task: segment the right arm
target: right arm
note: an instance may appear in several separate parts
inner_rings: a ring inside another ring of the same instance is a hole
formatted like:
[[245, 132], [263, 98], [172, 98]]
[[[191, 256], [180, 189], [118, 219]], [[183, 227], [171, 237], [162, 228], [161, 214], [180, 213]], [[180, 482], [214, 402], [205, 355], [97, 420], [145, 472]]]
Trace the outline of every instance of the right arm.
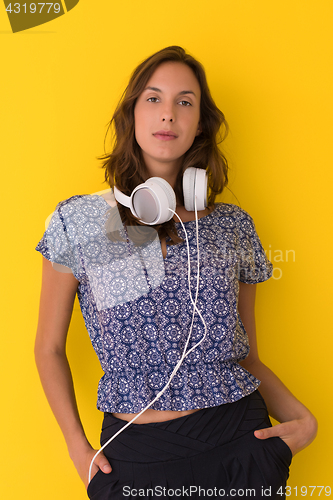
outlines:
[[[38, 371], [47, 399], [65, 438], [69, 454], [86, 488], [88, 484], [88, 472], [90, 463], [96, 452], [89, 443], [85, 435], [80, 419], [75, 397], [72, 377], [66, 354], [66, 342], [68, 329], [72, 313], [78, 282], [72, 274], [59, 272], [53, 269], [51, 262], [43, 257], [43, 272], [38, 325], [35, 346], [35, 357]], [[92, 472], [92, 477], [100, 469], [105, 473], [111, 472], [111, 467], [104, 455], [100, 453], [95, 460]]]

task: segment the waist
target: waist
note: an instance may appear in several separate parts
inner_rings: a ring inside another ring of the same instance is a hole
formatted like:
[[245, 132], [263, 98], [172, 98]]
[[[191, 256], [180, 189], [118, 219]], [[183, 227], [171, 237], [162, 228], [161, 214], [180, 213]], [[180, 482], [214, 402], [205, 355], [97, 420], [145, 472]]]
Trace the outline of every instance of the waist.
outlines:
[[[195, 412], [199, 411], [199, 409], [194, 409], [182, 411], [164, 410], [159, 410], [147, 409], [141, 416], [136, 419], [135, 423], [140, 424], [144, 424], [157, 422], [161, 422], [171, 420], [189, 415]], [[139, 413], [117, 413], [113, 412], [112, 414], [115, 418], [129, 422], [131, 420]]]
[[192, 414], [166, 421], [148, 423], [144, 425], [138, 425], [134, 422], [122, 432], [118, 432], [127, 424], [123, 421], [114, 417], [112, 413], [105, 413], [103, 422], [101, 438], [101, 446], [118, 433], [117, 437], [110, 442], [104, 449], [105, 455], [111, 460], [126, 462], [156, 462], [192, 456], [242, 437], [246, 434], [252, 437], [254, 430], [270, 426], [267, 409], [258, 390], [234, 403], [229, 403], [218, 406], [201, 409]]

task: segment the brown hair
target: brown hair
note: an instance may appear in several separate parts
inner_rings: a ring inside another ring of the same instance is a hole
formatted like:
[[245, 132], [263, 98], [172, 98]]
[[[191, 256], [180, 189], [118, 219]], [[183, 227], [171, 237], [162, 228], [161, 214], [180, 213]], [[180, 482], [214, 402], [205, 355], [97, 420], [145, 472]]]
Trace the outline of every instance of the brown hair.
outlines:
[[[112, 189], [115, 184], [125, 195], [130, 195], [135, 187], [146, 180], [146, 170], [141, 151], [135, 137], [134, 109], [138, 98], [145, 88], [148, 81], [156, 70], [162, 63], [171, 61], [185, 64], [191, 68], [199, 83], [201, 90], [200, 115], [201, 133], [195, 137], [193, 144], [185, 154], [182, 168], [177, 178], [175, 189], [177, 199], [183, 201], [182, 184], [182, 176], [185, 169], [191, 166], [207, 170], [209, 191], [208, 204], [213, 205], [217, 194], [220, 194], [227, 183], [228, 164], [226, 159], [218, 147], [219, 143], [223, 141], [227, 134], [228, 128], [224, 115], [217, 107], [212, 98], [209, 90], [203, 66], [182, 48], [178, 46], [170, 46], [157, 52], [145, 60], [136, 68], [108, 126], [108, 131], [113, 125], [114, 131], [112, 152], [101, 157], [105, 171], [105, 178]], [[171, 220], [157, 227], [160, 237], [170, 236], [173, 244], [181, 241], [177, 234], [173, 218]], [[123, 222], [127, 225], [140, 224], [127, 207], [118, 206]]]

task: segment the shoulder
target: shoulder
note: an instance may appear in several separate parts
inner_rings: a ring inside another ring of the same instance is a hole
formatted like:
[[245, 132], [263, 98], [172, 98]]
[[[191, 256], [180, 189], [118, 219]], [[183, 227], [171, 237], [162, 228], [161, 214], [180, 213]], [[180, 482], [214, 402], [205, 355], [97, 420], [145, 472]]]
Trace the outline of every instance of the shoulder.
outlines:
[[92, 206], [97, 206], [99, 205], [105, 207], [107, 204], [111, 207], [116, 206], [115, 198], [112, 191], [109, 187], [108, 189], [90, 194], [76, 195], [61, 201], [58, 203], [57, 207], [62, 208], [67, 207], [70, 209], [74, 209], [79, 207]]
[[66, 208], [70, 209], [74, 209], [80, 207], [86, 203], [90, 195], [75, 195], [71, 197], [70, 197], [59, 202], [56, 207], [56, 210], [61, 211]]
[[214, 217], [221, 218], [229, 217], [234, 219], [240, 221], [244, 220], [253, 221], [253, 220], [249, 213], [240, 207], [236, 205], [227, 203], [217, 203], [212, 213]]
[[232, 204], [222, 203], [217, 203], [212, 214], [216, 222], [223, 230], [226, 229], [232, 230], [238, 234], [242, 237], [249, 237], [253, 236], [256, 232], [255, 224], [250, 214], [242, 208], [236, 205]]
[[75, 195], [59, 202], [56, 206], [54, 211], [48, 217], [45, 224], [47, 228], [52, 219], [59, 220], [67, 223], [85, 219], [85, 216], [92, 217], [100, 217], [106, 210], [110, 208], [109, 203], [102, 196], [95, 194], [86, 194], [82, 195]]

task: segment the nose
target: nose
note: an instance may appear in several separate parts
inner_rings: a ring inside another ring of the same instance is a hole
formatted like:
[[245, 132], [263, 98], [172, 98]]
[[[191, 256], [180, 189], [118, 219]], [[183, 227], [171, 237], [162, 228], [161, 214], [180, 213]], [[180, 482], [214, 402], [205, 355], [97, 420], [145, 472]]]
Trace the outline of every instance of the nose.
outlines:
[[175, 122], [175, 113], [172, 105], [170, 104], [166, 104], [163, 108], [161, 115], [162, 121], [165, 122]]

